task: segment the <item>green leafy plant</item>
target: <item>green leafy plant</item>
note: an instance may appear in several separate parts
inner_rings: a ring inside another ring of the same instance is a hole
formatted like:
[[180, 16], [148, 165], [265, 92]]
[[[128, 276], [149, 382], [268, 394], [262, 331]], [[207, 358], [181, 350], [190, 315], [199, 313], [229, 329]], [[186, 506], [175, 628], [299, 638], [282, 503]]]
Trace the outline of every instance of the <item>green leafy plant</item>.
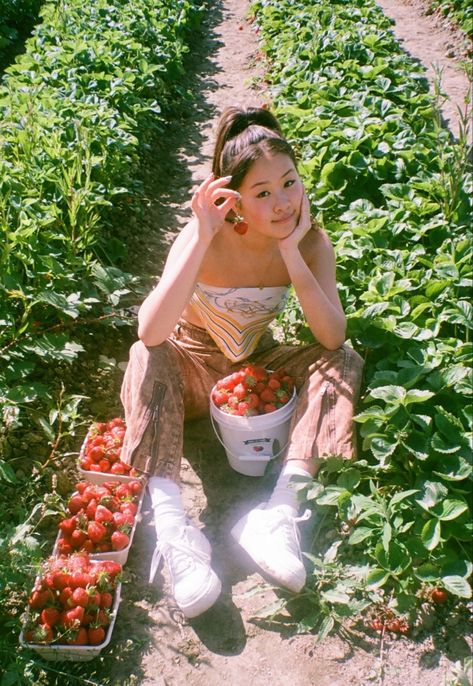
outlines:
[[[307, 624], [322, 636], [358, 612], [371, 617], [373, 610], [411, 622], [417, 606], [438, 586], [459, 602], [470, 598], [471, 552], [468, 546], [472, 530], [468, 496], [471, 487], [472, 393], [471, 297], [473, 248], [469, 226], [471, 215], [471, 171], [468, 159], [468, 114], [464, 118], [459, 142], [453, 143], [443, 128], [422, 69], [401, 51], [390, 30], [390, 22], [373, 3], [354, 0], [303, 2], [261, 0], [253, 5], [272, 84], [273, 105], [300, 156], [300, 167], [315, 213], [336, 246], [340, 290], [347, 315], [350, 341], [365, 359], [365, 387], [356, 419], [360, 435], [360, 459], [349, 465], [336, 456], [323, 463], [314, 486], [302, 495], [316, 513], [327, 512], [325, 519], [336, 533], [330, 543], [330, 566], [317, 537], [308, 558], [315, 571], [308, 584]], [[295, 297], [278, 322], [289, 341], [313, 341]]]

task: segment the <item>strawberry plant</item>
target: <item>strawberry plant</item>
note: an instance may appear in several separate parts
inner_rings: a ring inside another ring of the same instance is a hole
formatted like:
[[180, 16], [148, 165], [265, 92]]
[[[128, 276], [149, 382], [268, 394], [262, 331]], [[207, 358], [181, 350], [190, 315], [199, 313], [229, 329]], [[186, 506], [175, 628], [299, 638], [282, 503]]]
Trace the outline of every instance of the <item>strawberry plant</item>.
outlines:
[[176, 81], [186, 49], [186, 39], [202, 13], [199, 6], [187, 0], [180, 1], [95, 3], [87, 7], [75, 0], [62, 9], [48, 3], [43, 9], [42, 20], [26, 45], [25, 53], [7, 69], [0, 91], [0, 118], [2, 122], [2, 156], [0, 164], [0, 283], [0, 347], [2, 395], [0, 409], [8, 431], [26, 425], [26, 416], [42, 406], [44, 416], [49, 409], [52, 387], [43, 381], [46, 366], [74, 361], [84, 348], [75, 332], [92, 325], [126, 326], [133, 320], [122, 310], [127, 296], [138, 282], [114, 264], [124, 248], [111, 234], [111, 209], [122, 207], [132, 191], [139, 160], [139, 148], [152, 133], [161, 130], [173, 100], [181, 96]]
[[473, 37], [473, 9], [470, 2], [467, 0], [430, 0], [430, 4], [432, 8], [439, 11], [444, 16], [454, 21], [471, 40]]
[[[349, 617], [366, 616], [370, 607], [384, 608], [384, 620], [410, 623], [419, 602], [436, 586], [458, 601], [472, 597], [468, 580], [471, 572], [469, 489], [471, 482], [472, 389], [471, 298], [473, 245], [469, 231], [471, 176], [468, 159], [467, 128], [456, 145], [441, 125], [422, 70], [401, 51], [390, 30], [390, 24], [374, 3], [354, 0], [299, 2], [262, 0], [254, 4], [255, 17], [260, 28], [276, 110], [300, 155], [300, 167], [315, 211], [336, 245], [340, 290], [347, 314], [350, 340], [365, 359], [365, 387], [356, 421], [360, 429], [360, 457], [352, 465], [334, 456], [322, 462], [317, 481], [300, 495], [323, 517], [333, 534], [326, 545], [317, 535], [309, 559], [315, 572], [308, 586], [306, 628], [316, 627], [322, 636]], [[290, 340], [305, 341], [312, 339], [295, 298], [279, 322]]]

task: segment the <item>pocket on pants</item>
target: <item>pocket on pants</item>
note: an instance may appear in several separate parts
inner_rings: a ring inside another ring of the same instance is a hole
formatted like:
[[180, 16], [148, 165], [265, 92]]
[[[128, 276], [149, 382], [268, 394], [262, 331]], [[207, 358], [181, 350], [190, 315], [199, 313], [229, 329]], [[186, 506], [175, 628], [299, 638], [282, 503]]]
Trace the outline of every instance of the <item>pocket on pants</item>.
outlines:
[[331, 454], [333, 455], [337, 453], [336, 424], [336, 410], [337, 396], [335, 386], [329, 381], [325, 381], [322, 386], [320, 393], [322, 397], [321, 399], [320, 408], [321, 415], [319, 419], [319, 427], [324, 427], [323, 444], [322, 452], [319, 450], [319, 454]]

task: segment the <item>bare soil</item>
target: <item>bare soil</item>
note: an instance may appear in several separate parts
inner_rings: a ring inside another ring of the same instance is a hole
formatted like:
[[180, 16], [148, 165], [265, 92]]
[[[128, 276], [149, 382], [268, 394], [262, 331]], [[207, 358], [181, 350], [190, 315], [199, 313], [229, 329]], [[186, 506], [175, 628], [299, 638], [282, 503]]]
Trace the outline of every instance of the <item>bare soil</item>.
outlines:
[[[333, 636], [316, 646], [313, 635], [299, 635], [283, 625], [275, 626], [254, 617], [257, 611], [277, 599], [278, 591], [265, 582], [247, 557], [232, 542], [229, 532], [232, 525], [246, 510], [268, 497], [280, 465], [272, 464], [264, 478], [243, 477], [229, 467], [223, 450], [216, 440], [208, 420], [187, 424], [182, 480], [184, 498], [191, 518], [201, 526], [213, 545], [215, 568], [223, 582], [223, 593], [214, 607], [196, 620], [186, 621], [173, 601], [165, 568], [151, 587], [146, 581], [155, 542], [149, 503], [146, 499], [142, 524], [138, 527], [128, 565], [130, 583], [126, 584], [110, 650], [105, 652], [103, 664], [114, 684], [139, 684], [143, 686], [280, 686], [357, 686], [372, 684], [387, 686], [443, 686], [454, 682], [450, 680], [455, 661], [463, 659], [471, 652], [466, 641], [453, 627], [398, 640], [359, 630], [351, 642]], [[258, 105], [267, 99], [255, 35], [245, 17], [247, 0], [217, 0], [201, 33], [196, 38], [185, 85], [194, 93], [195, 100], [175, 122], [163, 141], [154, 147], [146, 161], [145, 190], [149, 203], [138, 225], [126, 228], [137, 234], [131, 257], [150, 276], [159, 274], [171, 242], [190, 215], [189, 203], [192, 191], [209, 173], [214, 130], [219, 114], [228, 105]], [[396, 33], [408, 50], [428, 67], [436, 61], [444, 68], [443, 86], [455, 104], [461, 105], [468, 86], [455, 57], [446, 57], [443, 42], [451, 38], [420, 13], [419, 2], [380, 0], [379, 4], [396, 18]], [[309, 521], [302, 532], [305, 545], [310, 544], [312, 525]], [[454, 112], [444, 114], [455, 131]]]

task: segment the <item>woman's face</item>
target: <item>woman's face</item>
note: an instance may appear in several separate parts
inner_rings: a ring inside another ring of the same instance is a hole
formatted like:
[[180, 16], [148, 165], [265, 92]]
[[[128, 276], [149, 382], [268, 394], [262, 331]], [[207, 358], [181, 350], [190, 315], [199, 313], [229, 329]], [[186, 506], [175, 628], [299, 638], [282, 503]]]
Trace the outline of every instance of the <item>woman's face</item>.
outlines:
[[241, 195], [240, 207], [241, 213], [248, 224], [249, 229], [256, 231], [268, 237], [280, 239], [287, 237], [294, 229], [298, 221], [303, 193], [303, 185], [292, 160], [283, 153], [274, 155], [269, 154], [255, 161], [246, 175], [238, 190]]

